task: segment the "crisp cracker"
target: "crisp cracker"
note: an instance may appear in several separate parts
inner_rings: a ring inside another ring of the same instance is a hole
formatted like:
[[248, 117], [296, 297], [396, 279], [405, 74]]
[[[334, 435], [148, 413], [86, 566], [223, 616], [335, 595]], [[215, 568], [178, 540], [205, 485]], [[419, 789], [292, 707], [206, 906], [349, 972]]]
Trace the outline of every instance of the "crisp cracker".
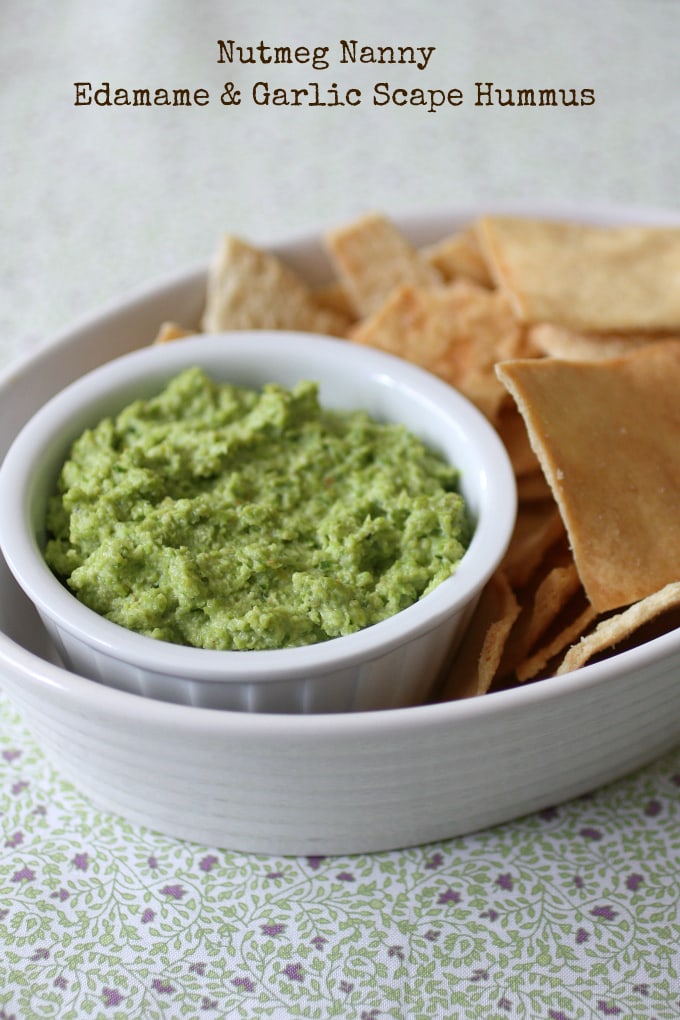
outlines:
[[340, 282], [351, 299], [357, 317], [364, 317], [376, 311], [395, 288], [403, 284], [418, 286], [432, 286], [443, 282], [441, 274], [407, 240], [404, 234], [389, 218], [378, 213], [370, 213], [343, 227], [328, 232], [325, 236], [325, 243]]
[[593, 606], [601, 613], [634, 603], [680, 577], [680, 341], [653, 343], [622, 358], [585, 362], [550, 358], [511, 361], [497, 365], [497, 373], [512, 395], [524, 419], [532, 443], [562, 515], [581, 580]]
[[470, 226], [420, 250], [426, 260], [437, 269], [445, 282], [452, 282], [460, 278], [467, 279], [487, 288], [493, 287], [493, 282], [488, 266], [481, 249], [474, 227]]
[[494, 423], [497, 431], [502, 440], [512, 464], [517, 479], [527, 475], [534, 475], [540, 468], [538, 460], [529, 440], [525, 423], [514, 402], [501, 406]]
[[552, 494], [549, 486], [540, 468], [538, 470], [523, 474], [516, 478], [516, 484], [518, 501], [521, 505], [527, 503], [534, 504], [542, 504], [549, 500], [552, 501]]
[[535, 678], [547, 669], [554, 673], [553, 661], [567, 649], [580, 639], [597, 617], [597, 613], [582, 594], [577, 593], [567, 608], [571, 611], [568, 619], [558, 626], [555, 633], [548, 636], [546, 641], [532, 651], [530, 655], [515, 667], [515, 677], [520, 684]]
[[457, 281], [452, 284], [426, 288], [403, 285], [395, 289], [375, 313], [360, 322], [350, 335], [354, 341], [393, 353], [434, 373], [469, 397], [490, 418], [494, 418], [507, 395], [495, 376], [494, 369], [499, 350], [509, 352], [521, 350], [521, 330], [504, 296], [465, 281]]
[[515, 591], [521, 610], [506, 644], [500, 670], [503, 675], [516, 671], [519, 664], [527, 658], [541, 643], [545, 643], [546, 635], [554, 630], [555, 622], [560, 618], [568, 604], [582, 588], [566, 540], [562, 539], [553, 545], [544, 557], [539, 567], [532, 575], [528, 583]]
[[477, 223], [477, 231], [481, 247], [497, 285], [505, 289], [519, 318], [528, 323], [546, 322], [585, 331], [662, 332], [680, 329], [680, 227], [654, 226], [605, 226], [507, 216], [486, 216]]
[[548, 323], [543, 323], [532, 327], [528, 332], [531, 341], [543, 356], [559, 357], [574, 360], [588, 360], [621, 356], [660, 338], [644, 334], [613, 334], [581, 333]]
[[556, 670], [556, 675], [560, 675], [582, 667], [595, 656], [606, 651], [612, 651], [617, 645], [647, 623], [662, 614], [680, 607], [680, 581], [674, 581], [629, 607], [623, 611], [600, 622], [592, 631], [571, 647]]
[[311, 290], [301, 278], [273, 254], [251, 245], [232, 235], [225, 235], [208, 272], [205, 309], [202, 319], [202, 327], [205, 332], [258, 329], [296, 330], [341, 336], [347, 331], [347, 320], [341, 313], [324, 307], [316, 301]]
[[162, 323], [152, 343], [155, 345], [164, 343], [194, 335], [197, 331], [187, 329], [174, 322], [168, 321]]
[[441, 694], [440, 700], [448, 700], [485, 695], [491, 686], [498, 670], [506, 639], [521, 609], [503, 572], [498, 570], [490, 579], [482, 591], [474, 614], [466, 630]]
[[313, 296], [316, 303], [322, 308], [332, 311], [346, 321], [348, 329], [356, 320], [352, 301], [344, 286], [336, 280], [324, 286], [314, 289]]
[[512, 536], [503, 560], [502, 566], [512, 586], [518, 589], [525, 586], [547, 557], [549, 552], [556, 544], [565, 540], [566, 532], [558, 509], [552, 499], [545, 501], [519, 505]]

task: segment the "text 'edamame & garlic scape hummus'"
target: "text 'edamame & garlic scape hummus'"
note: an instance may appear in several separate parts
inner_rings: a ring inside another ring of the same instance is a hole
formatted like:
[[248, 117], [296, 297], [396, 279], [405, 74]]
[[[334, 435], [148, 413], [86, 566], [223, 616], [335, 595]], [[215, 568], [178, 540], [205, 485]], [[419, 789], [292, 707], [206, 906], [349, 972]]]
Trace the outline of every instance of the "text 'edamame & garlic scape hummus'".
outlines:
[[174, 643], [214, 649], [262, 649], [298, 646], [349, 634], [396, 614], [432, 590], [455, 570], [471, 539], [472, 523], [458, 487], [459, 472], [400, 425], [375, 422], [364, 411], [336, 412], [320, 407], [317, 384], [303, 380], [290, 390], [272, 383], [257, 391], [213, 381], [197, 366], [180, 372], [155, 398], [135, 402], [82, 435], [73, 445], [47, 512], [46, 562], [85, 605], [130, 630]]

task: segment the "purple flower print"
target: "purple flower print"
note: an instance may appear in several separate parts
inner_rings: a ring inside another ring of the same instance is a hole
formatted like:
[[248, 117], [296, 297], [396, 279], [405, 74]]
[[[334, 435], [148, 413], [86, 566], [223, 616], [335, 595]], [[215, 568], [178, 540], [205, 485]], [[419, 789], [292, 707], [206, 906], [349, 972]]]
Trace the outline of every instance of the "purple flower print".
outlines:
[[633, 986], [632, 991], [640, 995], [647, 996], [650, 994], [648, 984], [644, 983], [640, 983]]
[[549, 1020], [571, 1020], [565, 1013], [560, 1010], [549, 1009], [548, 1014]]
[[314, 856], [307, 856], [307, 860], [308, 866], [314, 870], [317, 870], [322, 862], [325, 860], [325, 856], [321, 855]]
[[62, 976], [59, 976], [54, 979], [53, 986], [62, 990], [66, 990], [68, 986], [66, 979]]
[[150, 908], [146, 908], [143, 913], [141, 917], [141, 921], [143, 924], [147, 924], [154, 920], [155, 916], [155, 912]]
[[395, 957], [403, 961], [404, 957], [403, 948], [401, 945], [391, 945], [388, 950], [388, 957]]
[[645, 815], [650, 818], [657, 817], [662, 811], [662, 805], [660, 801], [656, 799], [651, 799], [646, 805], [644, 811]]
[[18, 830], [10, 837], [5, 841], [5, 846], [11, 848], [15, 848], [20, 845], [23, 841], [24, 836], [22, 832]]
[[73, 863], [75, 868], [79, 870], [86, 871], [89, 864], [89, 860], [87, 852], [82, 852], [76, 854], [73, 859]]
[[433, 870], [442, 866], [444, 859], [442, 853], [438, 852], [433, 854], [425, 865], [425, 868], [428, 869]]
[[176, 900], [180, 900], [186, 895], [186, 891], [179, 883], [174, 885], [166, 885], [161, 890], [161, 894], [166, 895]]
[[591, 911], [591, 915], [610, 921], [615, 919], [617, 912], [609, 905], [596, 906]]
[[579, 830], [579, 834], [582, 838], [594, 841], [598, 841], [602, 839], [602, 832], [598, 829], [586, 826]]
[[117, 990], [112, 988], [104, 987], [102, 990], [102, 996], [105, 1007], [115, 1007], [120, 1005], [124, 1000], [124, 996]]
[[362, 1010], [361, 1016], [361, 1020], [377, 1020], [380, 1014], [378, 1008], [372, 1008], [370, 1011]]
[[218, 858], [213, 855], [206, 855], [200, 862], [199, 866], [203, 872], [209, 872], [218, 862]]
[[255, 992], [255, 984], [251, 979], [247, 977], [242, 976], [233, 979], [232, 982], [235, 987], [240, 988], [248, 992]]
[[281, 923], [277, 923], [273, 924], [265, 924], [261, 925], [261, 929], [263, 934], [274, 937], [282, 933], [285, 929], [285, 925]]
[[290, 979], [296, 981], [303, 981], [304, 978], [301, 965], [300, 963], [296, 963], [292, 964], [289, 964], [284, 968], [283, 973]]
[[36, 949], [31, 958], [34, 961], [46, 960], [49, 959], [49, 949], [43, 947]]
[[284, 872], [280, 870], [276, 871], [272, 871], [266, 874], [266, 879], [276, 879], [284, 877]]
[[576, 932], [575, 938], [576, 944], [582, 944], [588, 940], [589, 936], [588, 932], [582, 927], [579, 927]]
[[509, 999], [504, 996], [497, 1002], [497, 1007], [506, 1011], [510, 1012], [512, 1008], [512, 1004]]
[[316, 935], [311, 941], [312, 945], [314, 945], [316, 949], [320, 951], [327, 942], [326, 938], [320, 935]]
[[483, 968], [476, 968], [472, 973], [470, 979], [472, 982], [487, 981], [489, 977], [489, 974], [487, 970]]
[[205, 975], [205, 962], [196, 962], [191, 964], [189, 968], [189, 972], [198, 974], [201, 976]]
[[539, 812], [539, 816], [542, 820], [547, 821], [551, 821], [558, 817], [559, 813], [556, 807], [552, 806], [545, 809]]
[[635, 892], [642, 885], [644, 880], [642, 875], [635, 873], [631, 873], [626, 880], [626, 888], [630, 891]]
[[679, 787], [680, 787], [680, 773], [675, 773], [677, 774], [673, 774], [670, 778], [670, 782]]
[[29, 785], [28, 781], [20, 780], [13, 784], [11, 788], [11, 792], [14, 796], [20, 794], [23, 790], [27, 789]]
[[354, 987], [353, 983], [346, 980], [347, 979], [342, 979], [339, 984], [340, 991], [347, 994], [351, 992]]
[[352, 873], [348, 872], [340, 872], [337, 876], [337, 880], [345, 882], [354, 882], [355, 879]]
[[159, 978], [155, 978], [152, 982], [151, 986], [153, 990], [162, 995], [169, 995], [175, 993], [175, 988], [169, 982], [165, 982]]
[[158, 863], [156, 857], [152, 855], [148, 859], [147, 863], [149, 868], [153, 870], [158, 867]]
[[55, 891], [50, 894], [51, 898], [60, 900], [60, 902], [65, 902], [69, 898], [69, 894], [68, 890], [63, 887]]
[[597, 1008], [604, 1016], [619, 1016], [623, 1010], [615, 1005], [610, 1005], [604, 1000], [598, 1000], [597, 1004]]
[[444, 905], [448, 903], [460, 903], [460, 893], [449, 888], [441, 893], [438, 898], [437, 903], [440, 905]]
[[493, 922], [497, 920], [500, 914], [493, 908], [489, 908], [481, 913], [480, 915], [482, 918], [486, 918]]
[[439, 930], [430, 929], [424, 934], [424, 938], [431, 942], [436, 941], [440, 937], [441, 933]]
[[14, 873], [11, 880], [12, 882], [31, 881], [35, 880], [35, 873], [30, 867], [24, 867]]
[[574, 886], [579, 889], [584, 889], [584, 881], [582, 877], [576, 874], [573, 879]]
[[202, 1011], [213, 1010], [218, 1008], [218, 1003], [216, 999], [213, 999], [207, 996], [203, 996], [200, 1007]]
[[513, 880], [512, 876], [508, 873], [502, 873], [504, 874], [499, 874], [496, 880], [496, 885], [503, 890], [508, 891], [512, 891], [513, 887]]
[[23, 752], [18, 749], [7, 749], [2, 751], [2, 758], [8, 763], [10, 763], [21, 757]]

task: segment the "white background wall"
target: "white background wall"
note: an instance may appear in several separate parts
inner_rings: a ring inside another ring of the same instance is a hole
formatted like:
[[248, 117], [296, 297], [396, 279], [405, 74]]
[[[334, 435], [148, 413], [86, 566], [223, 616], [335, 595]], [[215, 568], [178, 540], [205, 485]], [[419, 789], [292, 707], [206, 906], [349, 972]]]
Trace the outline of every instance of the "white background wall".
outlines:
[[[676, 0], [580, 0], [560, 4], [539, 0], [426, 0], [417, 4], [398, 0], [253, 0], [123, 0], [108, 4], [82, 0], [0, 0], [0, 356], [3, 361], [138, 285], [207, 259], [224, 229], [263, 243], [308, 230], [317, 231], [371, 208], [397, 213], [523, 198], [654, 205], [680, 210], [680, 3]], [[207, 88], [210, 105], [185, 109], [74, 106], [76, 80], [129, 88]], [[256, 107], [249, 98], [252, 83], [260, 79], [282, 88], [315, 82], [363, 89], [360, 108]], [[250, 44], [330, 46], [330, 68], [218, 65], [219, 38]], [[594, 88], [596, 104], [578, 108], [475, 107], [477, 80], [503, 88]], [[339, 64], [339, 40], [345, 38], [367, 45], [436, 46], [427, 68]], [[461, 88], [464, 104], [427, 114], [422, 108], [372, 107], [372, 86], [381, 80], [402, 88]], [[223, 107], [218, 99], [226, 80], [233, 81], [245, 97], [240, 107]]]

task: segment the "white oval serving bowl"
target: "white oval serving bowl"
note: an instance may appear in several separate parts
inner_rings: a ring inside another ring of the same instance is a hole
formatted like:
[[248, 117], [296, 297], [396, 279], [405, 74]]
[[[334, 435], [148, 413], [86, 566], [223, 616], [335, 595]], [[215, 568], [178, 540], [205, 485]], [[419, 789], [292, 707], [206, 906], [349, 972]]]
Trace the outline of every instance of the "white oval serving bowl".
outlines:
[[[63, 776], [101, 808], [158, 831], [211, 846], [274, 854], [324, 854], [378, 851], [448, 838], [501, 823], [579, 795], [620, 777], [671, 749], [680, 742], [680, 630], [571, 674], [475, 699], [383, 711], [313, 715], [282, 715], [221, 711], [166, 703], [106, 687], [63, 668], [33, 608], [0, 558], [0, 682], [46, 755]], [[204, 267], [138, 295], [61, 336], [5, 372], [0, 382], [0, 456], [30, 415], [60, 389], [87, 370], [126, 351], [146, 345], [164, 319], [196, 324], [204, 302]], [[664, 211], [542, 206], [505, 206], [496, 210], [604, 222], [676, 222], [680, 218]], [[413, 242], [429, 244], [490, 209], [486, 206], [399, 221]], [[316, 239], [302, 239], [277, 250], [313, 281], [323, 282], [325, 259]]]
[[[397, 707], [424, 702], [473, 611], [482, 588], [501, 561], [510, 539], [515, 519], [516, 487], [510, 460], [496, 432], [472, 404], [438, 378], [392, 355], [341, 340], [305, 334], [263, 331], [201, 336], [147, 347], [108, 362], [67, 386], [37, 411], [16, 437], [0, 468], [0, 547], [15, 578], [33, 601], [64, 662], [77, 673], [121, 689], [167, 701], [233, 710], [281, 712], [349, 711]], [[46, 503], [75, 437], [136, 399], [153, 397], [182, 369], [200, 365], [212, 379], [256, 389], [271, 381], [290, 388], [304, 378], [319, 382], [319, 402], [328, 409], [363, 410], [377, 420], [402, 424], [460, 470], [460, 487], [475, 524], [473, 539], [453, 574], [428, 595], [392, 617], [354, 633], [319, 643], [273, 651], [218, 651], [179, 646], [128, 631], [85, 606], [52, 574], [43, 557]]]

